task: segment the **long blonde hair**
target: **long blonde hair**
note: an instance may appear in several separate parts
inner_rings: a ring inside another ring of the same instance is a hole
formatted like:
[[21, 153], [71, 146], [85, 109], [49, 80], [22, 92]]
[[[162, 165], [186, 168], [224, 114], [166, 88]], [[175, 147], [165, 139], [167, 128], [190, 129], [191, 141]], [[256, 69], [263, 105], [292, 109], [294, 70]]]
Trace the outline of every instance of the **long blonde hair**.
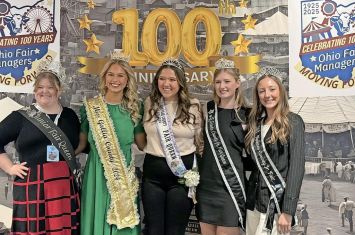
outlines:
[[248, 130], [245, 139], [246, 150], [250, 151], [252, 142], [255, 137], [256, 133], [257, 127], [260, 121], [260, 117], [266, 112], [265, 107], [261, 103], [258, 94], [258, 86], [261, 80], [267, 78], [271, 78], [278, 85], [280, 93], [280, 98], [278, 103], [274, 112], [274, 118], [273, 122], [271, 126], [272, 133], [271, 137], [266, 141], [269, 143], [274, 143], [279, 140], [282, 144], [286, 144], [288, 140], [291, 128], [287, 114], [290, 112], [286, 91], [279, 78], [269, 74], [265, 74], [258, 79], [255, 85], [253, 93], [253, 105], [249, 115]]
[[119, 65], [126, 73], [128, 79], [127, 84], [123, 91], [123, 96], [121, 106], [129, 112], [132, 119], [135, 124], [137, 124], [141, 118], [139, 111], [140, 107], [139, 106], [139, 100], [137, 90], [137, 86], [134, 73], [130, 65], [126, 62], [122, 60], [116, 60], [110, 59], [104, 66], [100, 74], [99, 91], [104, 97], [107, 91], [106, 82], [106, 75], [111, 66], [115, 64]]
[[[239, 81], [240, 83], [240, 75], [238, 69], [234, 68], [224, 68], [222, 69], [217, 69], [215, 70], [213, 78], [214, 82], [218, 75], [222, 73], [223, 72], [230, 74], [237, 82]], [[245, 101], [241, 87], [240, 85], [239, 88], [236, 89], [235, 94], [235, 105], [236, 109], [240, 109], [241, 107], [245, 107], [247, 106]], [[217, 94], [216, 91], [216, 89], [213, 89], [213, 98], [216, 104], [218, 104], [220, 103], [220, 99]]]

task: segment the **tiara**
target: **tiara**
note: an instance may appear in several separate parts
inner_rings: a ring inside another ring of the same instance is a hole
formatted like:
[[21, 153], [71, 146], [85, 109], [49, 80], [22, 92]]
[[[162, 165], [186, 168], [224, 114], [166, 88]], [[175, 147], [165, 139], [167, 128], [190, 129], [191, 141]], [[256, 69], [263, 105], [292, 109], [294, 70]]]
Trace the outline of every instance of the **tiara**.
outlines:
[[164, 61], [163, 62], [161, 66], [167, 65], [172, 66], [177, 68], [183, 72], [184, 72], [184, 68], [183, 67], [179, 61], [178, 59], [170, 58], [169, 58]]
[[111, 60], [123, 61], [128, 63], [130, 59], [130, 56], [128, 56], [124, 54], [123, 55], [122, 49], [114, 49], [114, 50], [110, 52], [110, 56]]
[[234, 61], [225, 59], [226, 58], [222, 58], [218, 60], [217, 60], [215, 64], [216, 69], [220, 69], [235, 68], [235, 66]]
[[263, 76], [266, 75], [271, 75], [276, 77], [282, 81], [284, 76], [283, 75], [281, 71], [273, 67], [269, 66], [264, 66], [266, 67], [262, 67], [258, 73], [256, 75], [258, 79]]
[[54, 74], [59, 80], [60, 81], [64, 81], [65, 77], [65, 69], [62, 67], [60, 62], [47, 59], [42, 61], [41, 61], [38, 66], [38, 73], [44, 73], [46, 72]]

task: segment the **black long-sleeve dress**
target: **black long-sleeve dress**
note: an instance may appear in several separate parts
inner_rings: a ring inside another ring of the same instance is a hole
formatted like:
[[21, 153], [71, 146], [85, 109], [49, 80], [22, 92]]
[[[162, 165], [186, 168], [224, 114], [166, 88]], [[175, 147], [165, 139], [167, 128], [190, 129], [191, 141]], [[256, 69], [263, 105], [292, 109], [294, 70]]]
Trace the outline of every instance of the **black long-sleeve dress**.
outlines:
[[[212, 152], [205, 130], [204, 135], [204, 152], [202, 157], [199, 162], [200, 183], [197, 189], [197, 207], [196, 214], [200, 222], [202, 222], [219, 226], [232, 227], [240, 226], [238, 212], [226, 187], [223, 180]], [[245, 132], [242, 125], [246, 125], [245, 124], [248, 109], [243, 108], [238, 111], [238, 118], [234, 109], [228, 109], [218, 108], [218, 121], [220, 132], [228, 150], [233, 163], [240, 177], [243, 187], [245, 186], [244, 159], [242, 155], [244, 146], [244, 140]], [[238, 203], [243, 214], [245, 214], [245, 201], [241, 199]], [[239, 184], [236, 180], [235, 184]]]

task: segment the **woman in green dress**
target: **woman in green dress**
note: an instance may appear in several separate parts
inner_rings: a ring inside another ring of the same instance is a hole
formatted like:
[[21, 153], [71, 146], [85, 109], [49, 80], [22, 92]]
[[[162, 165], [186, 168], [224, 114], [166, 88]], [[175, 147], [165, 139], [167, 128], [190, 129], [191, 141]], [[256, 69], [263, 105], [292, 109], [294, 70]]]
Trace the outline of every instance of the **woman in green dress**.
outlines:
[[101, 94], [94, 98], [85, 100], [80, 112], [81, 116], [81, 128], [80, 143], [76, 153], [83, 151], [88, 141], [90, 148], [83, 181], [81, 203], [82, 208], [81, 215], [81, 234], [88, 235], [92, 234], [133, 235], [140, 234], [139, 215], [137, 204], [138, 181], [135, 175], [135, 169], [133, 156], [131, 152], [131, 146], [134, 141], [139, 149], [143, 149], [145, 142], [144, 130], [141, 124], [142, 108], [138, 100], [137, 89], [134, 74], [128, 63], [128, 59], [115, 50], [111, 55], [111, 60], [106, 63], [100, 75], [100, 82], [99, 89]]

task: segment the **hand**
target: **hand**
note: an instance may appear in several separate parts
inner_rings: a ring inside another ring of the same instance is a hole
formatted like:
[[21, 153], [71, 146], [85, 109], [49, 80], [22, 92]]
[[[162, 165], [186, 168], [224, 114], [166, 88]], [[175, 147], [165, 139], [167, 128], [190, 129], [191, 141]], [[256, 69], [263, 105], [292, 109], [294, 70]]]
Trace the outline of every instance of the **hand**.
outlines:
[[12, 176], [17, 176], [21, 178], [22, 179], [24, 179], [24, 176], [26, 176], [29, 169], [30, 168], [24, 166], [28, 163], [27, 162], [23, 162], [19, 164], [17, 164], [11, 165], [13, 166], [9, 169], [8, 174], [10, 174]]
[[278, 231], [282, 234], [286, 234], [290, 232], [291, 230], [291, 228], [292, 216], [288, 214], [284, 213], [282, 213], [279, 217], [277, 227], [278, 225]]

